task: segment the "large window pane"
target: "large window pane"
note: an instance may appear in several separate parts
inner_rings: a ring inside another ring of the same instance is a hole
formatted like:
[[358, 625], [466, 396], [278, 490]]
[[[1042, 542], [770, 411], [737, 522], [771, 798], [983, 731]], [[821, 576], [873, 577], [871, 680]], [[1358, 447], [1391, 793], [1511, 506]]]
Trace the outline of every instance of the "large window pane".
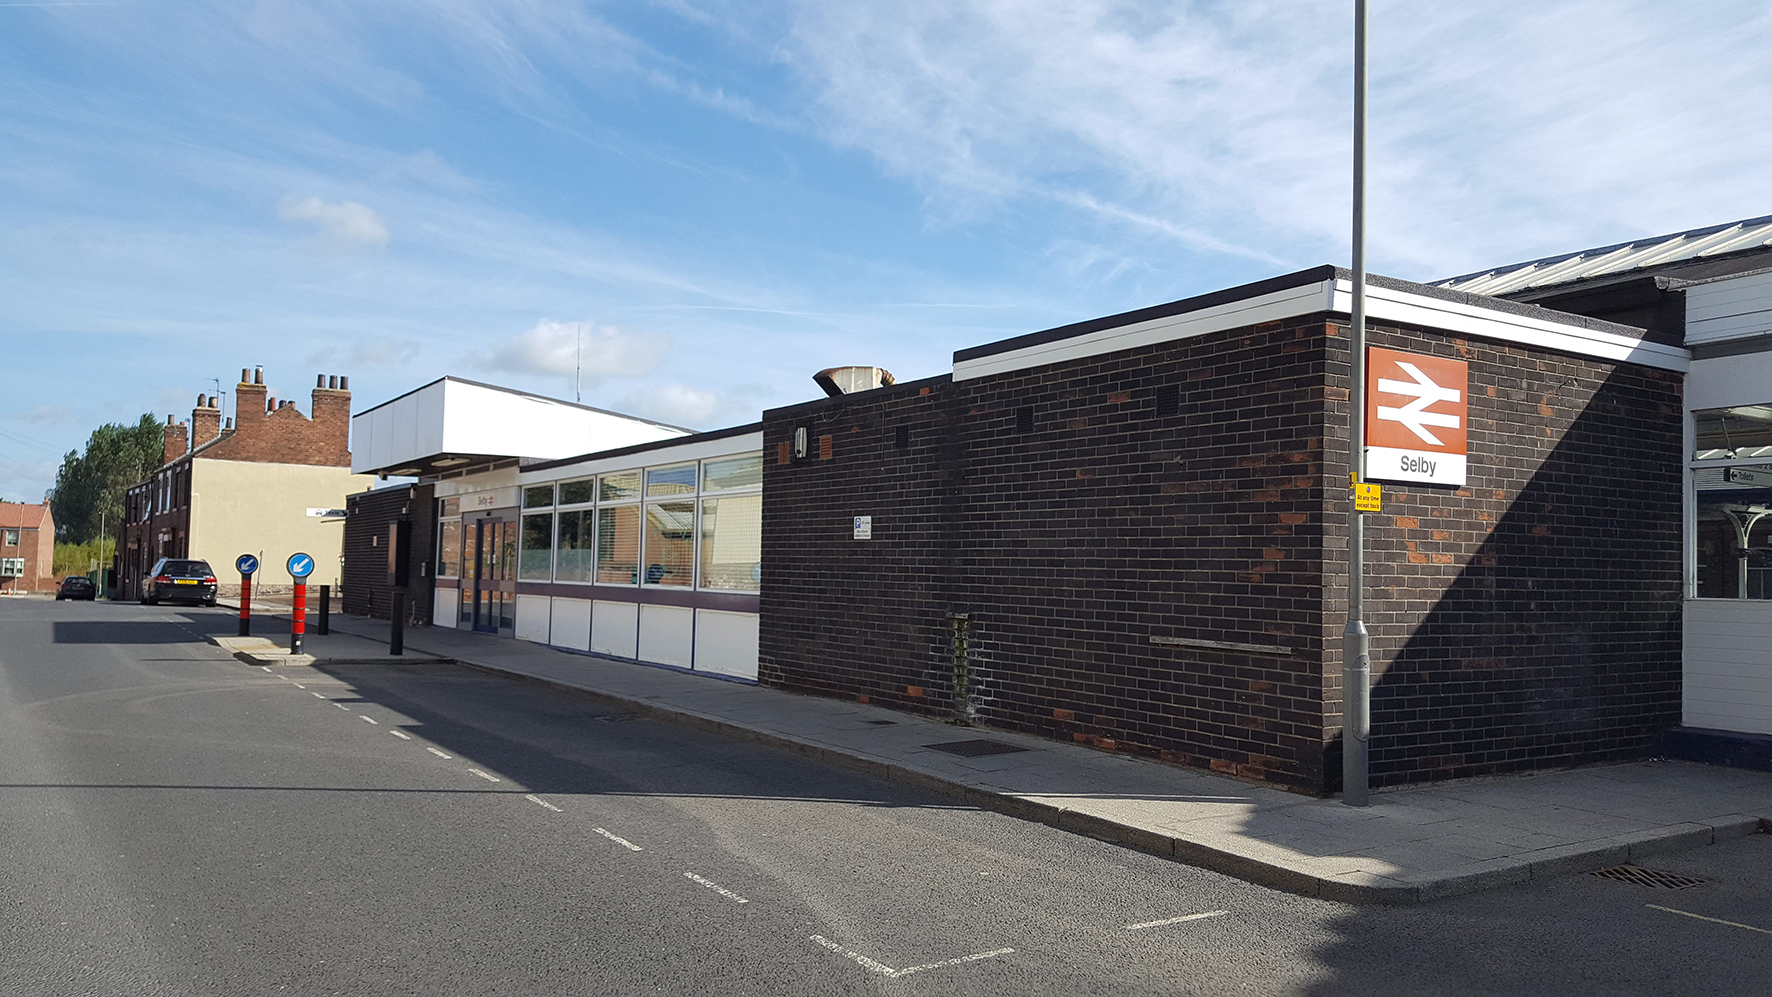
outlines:
[[734, 489], [761, 485], [762, 480], [762, 454], [753, 454], [739, 457], [705, 461], [704, 466], [703, 491]]
[[1696, 527], [1697, 595], [1702, 598], [1772, 599], [1772, 464], [1721, 468], [1700, 468], [1694, 472], [1697, 506]]
[[557, 516], [555, 555], [555, 580], [560, 581], [591, 581], [592, 563], [591, 535], [594, 513], [591, 509], [561, 511]]
[[439, 521], [439, 535], [436, 574], [440, 577], [460, 577], [461, 523], [460, 519], [447, 519]]
[[599, 479], [598, 500], [604, 502], [625, 500], [638, 498], [640, 493], [640, 472], [636, 470], [602, 475]]
[[597, 509], [597, 517], [595, 582], [632, 585], [638, 581], [639, 528], [639, 506], [619, 506]]
[[647, 584], [687, 587], [693, 585], [694, 501], [648, 502], [646, 509], [645, 559], [646, 565], [644, 579]]
[[522, 547], [520, 557], [519, 578], [531, 580], [549, 580], [551, 576], [551, 559], [553, 515], [545, 514], [525, 514], [522, 518]]
[[554, 505], [554, 487], [551, 483], [547, 485], [527, 487], [523, 491], [523, 507], [528, 508], [544, 508]]
[[762, 497], [758, 494], [703, 500], [701, 526], [701, 588], [755, 591], [760, 589], [760, 553]]
[[1696, 433], [1694, 460], [1772, 457], [1772, 403], [1723, 409], [1701, 410], [1693, 413]]
[[697, 469], [694, 464], [671, 467], [648, 469], [646, 473], [646, 494], [648, 498], [677, 495], [693, 494], [695, 490]]
[[594, 478], [576, 481], [564, 482], [559, 485], [558, 501], [560, 505], [568, 505], [589, 503], [593, 501], [595, 486]]

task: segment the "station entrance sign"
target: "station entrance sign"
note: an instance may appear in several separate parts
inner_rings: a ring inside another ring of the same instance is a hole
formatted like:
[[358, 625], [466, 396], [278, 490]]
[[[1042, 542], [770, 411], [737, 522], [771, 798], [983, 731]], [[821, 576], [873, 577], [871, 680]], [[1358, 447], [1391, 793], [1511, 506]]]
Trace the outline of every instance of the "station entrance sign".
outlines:
[[1468, 368], [1467, 362], [1373, 347], [1367, 350], [1366, 479], [1378, 481], [1417, 482], [1461, 486], [1467, 483]]

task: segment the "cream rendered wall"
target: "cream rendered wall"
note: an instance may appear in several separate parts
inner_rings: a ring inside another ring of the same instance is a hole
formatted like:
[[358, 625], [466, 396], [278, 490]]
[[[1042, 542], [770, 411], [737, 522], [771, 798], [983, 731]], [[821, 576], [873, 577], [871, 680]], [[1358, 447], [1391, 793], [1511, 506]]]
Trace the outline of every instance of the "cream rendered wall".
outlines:
[[299, 550], [313, 555], [317, 565], [307, 584], [340, 587], [343, 519], [325, 520], [306, 516], [307, 508], [345, 508], [347, 495], [368, 489], [376, 482], [373, 475], [353, 475], [347, 468], [296, 464], [226, 461], [198, 458], [192, 462], [190, 556], [208, 561], [215, 570], [224, 592], [236, 593], [239, 579], [232, 566], [239, 553], [260, 554], [261, 567], [253, 582], [269, 591], [286, 591], [294, 583], [284, 567], [288, 557]]

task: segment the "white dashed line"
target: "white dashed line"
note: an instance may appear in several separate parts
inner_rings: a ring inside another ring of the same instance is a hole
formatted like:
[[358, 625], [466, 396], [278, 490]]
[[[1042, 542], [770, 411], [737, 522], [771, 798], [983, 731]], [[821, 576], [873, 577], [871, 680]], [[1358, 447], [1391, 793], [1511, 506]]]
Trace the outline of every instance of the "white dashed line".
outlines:
[[560, 808], [548, 802], [533, 794], [528, 794], [525, 798], [550, 811], [555, 812], [563, 812]]
[[273, 671], [270, 667], [266, 666], [260, 666], [263, 671], [269, 673]]
[[403, 732], [398, 730], [391, 730], [387, 733], [393, 734], [392, 735], [404, 740], [411, 740], [411, 737]]
[[643, 851], [643, 848], [626, 839], [616, 835], [601, 827], [594, 827], [592, 831], [630, 850], [636, 852]]
[[293, 680], [290, 680], [295, 687], [299, 689], [306, 689], [307, 687], [300, 683], [294, 683]]
[[380, 722], [366, 715], [360, 715], [360, 719], [361, 719], [369, 723], [379, 725]]
[[341, 703], [335, 702], [331, 704], [342, 710], [349, 711], [349, 707]]
[[427, 746], [426, 750], [439, 757], [445, 759], [449, 759], [453, 757], [437, 748], [429, 746]]
[[1137, 930], [1210, 918], [1226, 915], [1228, 911], [1220, 910], [1146, 922], [1125, 925], [1123, 930]]
[[317, 698], [323, 699], [327, 698], [323, 694], [316, 692], [311, 692], [311, 695]]
[[869, 957], [848, 949], [819, 935], [812, 935], [808, 939], [829, 950], [853, 961], [870, 971], [892, 978], [897, 978], [914, 973], [963, 964], [1013, 953], [1014, 948], [1003, 948], [901, 969], [894, 969]]
[[695, 882], [739, 904], [749, 903], [749, 900], [706, 879], [692, 872], [684, 872], [685, 876]]
[[499, 778], [477, 768], [470, 767], [468, 771], [477, 776], [491, 782], [501, 782]]
[[1652, 904], [1644, 904], [1648, 908], [1676, 914], [1695, 919], [1768, 935], [1772, 935], [1772, 930], [1684, 911]]

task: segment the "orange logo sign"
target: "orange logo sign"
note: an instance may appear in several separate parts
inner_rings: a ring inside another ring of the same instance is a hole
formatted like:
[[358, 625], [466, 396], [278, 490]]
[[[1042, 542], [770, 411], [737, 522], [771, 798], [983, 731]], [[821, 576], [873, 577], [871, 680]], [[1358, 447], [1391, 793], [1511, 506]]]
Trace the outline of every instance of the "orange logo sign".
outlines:
[[1468, 366], [1466, 362], [1378, 348], [1367, 349], [1366, 444], [1370, 447], [1460, 455], [1467, 454]]

